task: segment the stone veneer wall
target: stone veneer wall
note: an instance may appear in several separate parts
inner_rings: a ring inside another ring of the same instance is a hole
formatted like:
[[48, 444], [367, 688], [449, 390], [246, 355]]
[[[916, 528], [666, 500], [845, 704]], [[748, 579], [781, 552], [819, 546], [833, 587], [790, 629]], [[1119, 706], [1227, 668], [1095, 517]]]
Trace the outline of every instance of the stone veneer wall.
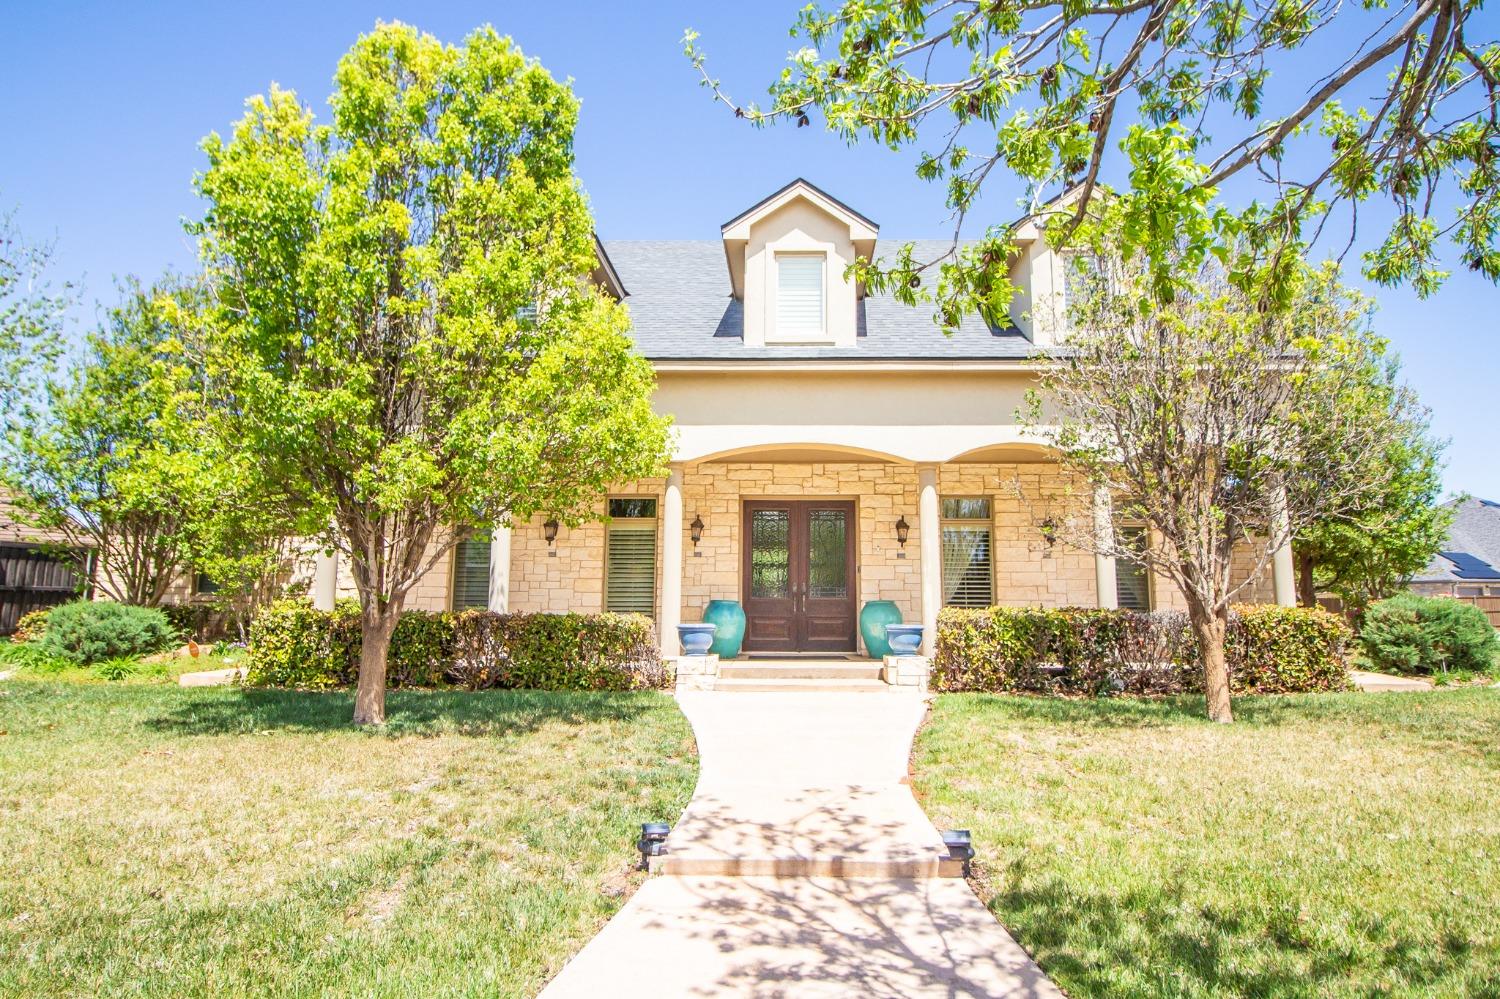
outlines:
[[[857, 500], [858, 604], [877, 599], [893, 600], [909, 622], [920, 618], [920, 533], [917, 472], [914, 466], [878, 463], [715, 463], [688, 465], [683, 474], [683, 621], [697, 621], [710, 599], [741, 599], [742, 500], [758, 498], [849, 498]], [[1039, 525], [1050, 516], [1059, 521], [1086, 516], [1088, 486], [1046, 463], [956, 464], [939, 467], [939, 496], [988, 496], [992, 503], [996, 602], [1002, 606], [1097, 606], [1093, 555], [1060, 542], [1047, 546]], [[606, 526], [597, 520], [574, 528], [561, 527], [551, 556], [543, 534], [543, 516], [513, 527], [511, 543], [510, 608], [518, 612], [602, 611]], [[451, 593], [452, 556], [445, 556], [414, 590], [406, 605], [413, 609], [448, 609]], [[611, 490], [610, 496], [663, 496], [665, 480], [652, 478]], [[1182, 609], [1182, 600], [1168, 580], [1151, 580], [1154, 607]], [[1268, 602], [1274, 598], [1268, 570], [1244, 595], [1244, 602]], [[895, 521], [904, 516], [911, 528], [904, 558], [895, 536]], [[695, 556], [688, 526], [695, 515], [703, 517], [704, 533]], [[346, 566], [340, 567], [339, 596], [355, 596]], [[594, 513], [603, 515], [603, 500]]]

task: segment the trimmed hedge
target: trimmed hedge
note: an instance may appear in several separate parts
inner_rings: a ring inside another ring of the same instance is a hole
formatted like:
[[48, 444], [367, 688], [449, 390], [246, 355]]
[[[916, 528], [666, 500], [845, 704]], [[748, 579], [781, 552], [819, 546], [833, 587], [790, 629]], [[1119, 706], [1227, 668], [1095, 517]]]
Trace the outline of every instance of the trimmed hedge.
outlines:
[[[1082, 695], [1117, 693], [1155, 695], [1202, 691], [1202, 673], [1195, 640], [1185, 614], [1080, 608], [1050, 609], [997, 607], [979, 610], [944, 608], [939, 617], [931, 686], [937, 690]], [[1258, 606], [1235, 607], [1225, 641], [1232, 688], [1238, 693], [1285, 693], [1350, 689], [1348, 652], [1353, 636], [1342, 619], [1323, 610]]]
[[[652, 621], [644, 616], [611, 614], [497, 614], [481, 611], [441, 612], [404, 611], [394, 633], [388, 657], [389, 686], [439, 686], [449, 682], [472, 689], [519, 688], [554, 690], [624, 690], [667, 686], [667, 672], [658, 655]], [[246, 680], [248, 685], [317, 688], [352, 686], [357, 676], [361, 643], [358, 605], [344, 600], [331, 612], [315, 610], [304, 600], [285, 600], [267, 609], [253, 622]]]
[[1448, 597], [1428, 597], [1410, 593], [1404, 593], [1376, 603], [1367, 610], [1361, 630], [1361, 645], [1373, 669], [1401, 673], [1429, 673], [1451, 670], [1487, 672], [1495, 666], [1500, 643], [1484, 612], [1472, 605]]
[[82, 599], [53, 607], [48, 614], [42, 643], [48, 651], [85, 665], [116, 658], [137, 656], [161, 651], [176, 643], [177, 633], [161, 610], [111, 602]]

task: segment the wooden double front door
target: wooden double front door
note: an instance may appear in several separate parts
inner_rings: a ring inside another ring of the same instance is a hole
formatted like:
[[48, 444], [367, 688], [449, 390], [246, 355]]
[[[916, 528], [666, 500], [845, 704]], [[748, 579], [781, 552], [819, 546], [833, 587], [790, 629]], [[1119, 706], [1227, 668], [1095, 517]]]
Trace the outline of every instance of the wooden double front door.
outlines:
[[857, 650], [855, 543], [855, 503], [851, 500], [817, 500], [775, 501], [746, 501], [743, 512], [742, 539], [742, 590], [747, 618], [746, 650], [754, 652], [852, 652]]

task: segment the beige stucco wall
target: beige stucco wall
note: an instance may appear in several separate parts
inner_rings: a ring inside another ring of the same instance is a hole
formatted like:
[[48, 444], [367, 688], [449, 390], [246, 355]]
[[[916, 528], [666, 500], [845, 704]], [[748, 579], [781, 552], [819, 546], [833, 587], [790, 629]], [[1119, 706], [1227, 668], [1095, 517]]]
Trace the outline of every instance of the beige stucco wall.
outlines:
[[974, 365], [768, 368], [739, 365], [661, 369], [653, 405], [674, 418], [677, 459], [688, 462], [733, 456], [737, 452], [770, 447], [818, 446], [843, 449], [853, 457], [891, 458], [906, 462], [946, 462], [987, 447], [1038, 447], [1018, 416], [1036, 382], [1035, 373], [1013, 366], [977, 369]]

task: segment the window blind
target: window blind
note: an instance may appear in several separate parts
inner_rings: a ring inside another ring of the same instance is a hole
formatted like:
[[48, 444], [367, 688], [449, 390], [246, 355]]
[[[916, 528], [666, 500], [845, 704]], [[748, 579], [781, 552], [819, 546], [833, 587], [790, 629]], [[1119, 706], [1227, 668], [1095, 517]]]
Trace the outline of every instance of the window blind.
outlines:
[[654, 617], [654, 601], [656, 553], [656, 523], [650, 522], [612, 523], [607, 531], [605, 610], [613, 612], [642, 614]]
[[[1139, 561], [1125, 557], [1115, 559], [1115, 565], [1118, 607], [1138, 611], [1149, 611], [1151, 607], [1149, 580], [1145, 566]], [[1119, 546], [1134, 552], [1143, 552], [1146, 541], [1146, 529], [1142, 526], [1127, 526], [1116, 528]]]
[[488, 538], [477, 538], [459, 543], [455, 549], [454, 560], [452, 605], [453, 610], [474, 609], [484, 609], [488, 608], [489, 590], [490, 542]]
[[943, 526], [942, 531], [942, 576], [944, 604], [948, 606], [975, 608], [985, 608], [993, 605], [992, 533], [990, 527], [968, 526]]
[[778, 272], [777, 301], [777, 335], [783, 338], [819, 338], [825, 335], [824, 312], [824, 275], [825, 261], [823, 256], [799, 254], [777, 256]]

